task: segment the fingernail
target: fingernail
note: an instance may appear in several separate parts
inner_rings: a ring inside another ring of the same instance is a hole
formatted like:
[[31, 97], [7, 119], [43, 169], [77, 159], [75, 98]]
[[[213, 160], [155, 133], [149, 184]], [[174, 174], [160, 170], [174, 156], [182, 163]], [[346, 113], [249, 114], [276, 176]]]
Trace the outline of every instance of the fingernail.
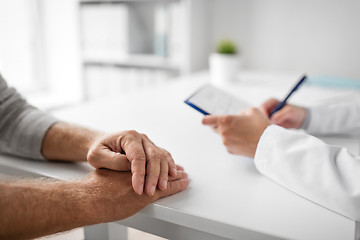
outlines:
[[142, 195], [143, 191], [143, 185], [141, 185], [138, 189], [138, 194], [141, 195]]
[[155, 186], [151, 186], [150, 193], [152, 195], [154, 195], [155, 191], [156, 186], [155, 188]]
[[162, 184], [164, 189], [168, 188], [167, 187], [167, 180], [163, 180]]
[[175, 166], [173, 169], [175, 175], [177, 175], [177, 170]]

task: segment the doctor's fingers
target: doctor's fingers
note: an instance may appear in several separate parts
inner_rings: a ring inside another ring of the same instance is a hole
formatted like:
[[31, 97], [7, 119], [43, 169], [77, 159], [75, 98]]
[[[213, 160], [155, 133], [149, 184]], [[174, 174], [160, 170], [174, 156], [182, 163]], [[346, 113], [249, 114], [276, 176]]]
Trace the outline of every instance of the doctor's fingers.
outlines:
[[272, 123], [278, 125], [283, 126], [284, 123], [288, 121], [296, 120], [296, 115], [293, 111], [291, 107], [288, 105], [287, 104], [284, 108], [273, 114], [272, 118], [270, 120]]
[[219, 121], [219, 120], [221, 117], [222, 116], [214, 115], [209, 115], [205, 116], [202, 120], [202, 124], [205, 125], [213, 127], [216, 127], [218, 125]]
[[279, 104], [280, 101], [274, 98], [272, 98], [266, 101], [260, 106], [260, 110], [267, 116], [269, 116], [269, 115], [274, 108], [275, 108], [277, 104]]
[[210, 126], [220, 134], [222, 134], [223, 131], [227, 129], [231, 129], [241, 127], [244, 123], [244, 119], [245, 121], [248, 117], [243, 113], [246, 111], [242, 112], [238, 115], [229, 115], [213, 116], [209, 116], [203, 119], [203, 124], [206, 125]]

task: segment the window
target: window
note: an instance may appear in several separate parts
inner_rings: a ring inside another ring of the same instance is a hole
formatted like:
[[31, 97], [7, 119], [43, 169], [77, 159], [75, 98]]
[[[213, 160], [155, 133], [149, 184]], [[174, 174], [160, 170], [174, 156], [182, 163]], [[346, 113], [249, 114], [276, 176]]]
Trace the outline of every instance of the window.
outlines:
[[42, 59], [41, 58], [42, 54], [40, 45], [41, 43], [41, 35], [39, 30], [38, 8], [38, 4], [37, 0], [1, 0], [0, 5], [0, 72], [10, 85], [14, 86], [21, 92], [25, 94], [30, 92], [37, 91], [44, 87]]
[[78, 25], [78, 1], [24, 0], [0, 0], [0, 69], [1, 73], [10, 85], [14, 87], [25, 96], [30, 103], [44, 110], [49, 110], [76, 102], [82, 100], [82, 82], [79, 52]]

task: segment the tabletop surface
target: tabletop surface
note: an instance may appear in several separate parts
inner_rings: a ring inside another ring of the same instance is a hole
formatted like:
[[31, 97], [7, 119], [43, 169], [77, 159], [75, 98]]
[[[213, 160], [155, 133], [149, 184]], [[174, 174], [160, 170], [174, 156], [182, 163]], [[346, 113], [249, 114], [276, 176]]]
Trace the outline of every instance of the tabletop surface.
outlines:
[[[222, 144], [221, 138], [215, 132], [201, 124], [202, 115], [182, 102], [199, 87], [208, 82], [208, 73], [201, 73], [194, 76], [175, 81], [164, 86], [94, 101], [52, 113], [60, 119], [109, 132], [133, 129], [148, 135], [153, 142], [169, 151], [177, 163], [183, 166], [189, 175], [190, 181], [189, 188], [183, 192], [157, 201], [139, 212], [162, 220], [235, 239], [246, 231], [262, 234], [268, 238], [307, 239], [354, 239], [355, 225], [353, 221], [303, 198], [283, 188], [259, 173], [254, 166], [252, 159], [228, 154]], [[243, 75], [239, 82], [224, 87], [228, 91], [256, 106], [269, 97], [282, 98], [297, 80], [297, 74], [283, 75], [279, 77], [249, 73]], [[60, 163], [32, 161], [4, 156], [0, 156], [1, 170], [10, 173], [20, 171], [62, 179], [71, 179], [86, 175], [92, 168], [85, 163]], [[358, 96], [358, 92], [350, 90], [346, 91], [322, 90], [321, 94], [313, 88], [304, 87], [293, 99], [295, 103], [300, 102], [306, 105], [314, 105], [340, 98], [346, 101]], [[338, 142], [358, 154], [359, 148], [358, 142], [352, 139], [340, 138], [327, 138], [329, 142]], [[272, 78], [272, 85], [266, 81]]]

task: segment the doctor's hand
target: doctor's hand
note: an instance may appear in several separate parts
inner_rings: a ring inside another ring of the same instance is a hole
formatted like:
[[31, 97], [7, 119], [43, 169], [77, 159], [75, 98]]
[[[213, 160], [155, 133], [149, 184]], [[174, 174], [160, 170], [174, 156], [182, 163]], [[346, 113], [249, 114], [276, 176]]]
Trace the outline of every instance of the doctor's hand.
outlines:
[[169, 152], [155, 145], [145, 134], [141, 134], [135, 131], [124, 131], [117, 133], [104, 135], [93, 142], [89, 149], [87, 156], [87, 160], [94, 168], [105, 168], [118, 171], [132, 171], [132, 185], [135, 192], [140, 195], [145, 191], [149, 196], [153, 196], [157, 187], [161, 190], [167, 189], [169, 176], [175, 177], [177, 174], [177, 170], [174, 161]]
[[[287, 128], [295, 128], [297, 129], [301, 127], [306, 117], [306, 110], [305, 108], [289, 104], [286, 104], [282, 109], [273, 114], [271, 118], [270, 119], [271, 123]], [[276, 99], [273, 99], [273, 98], [266, 101], [262, 104], [260, 108], [265, 115], [269, 116], [272, 111], [276, 106], [276, 105], [280, 102]]]
[[258, 142], [265, 129], [271, 124], [267, 118], [259, 109], [255, 108], [251, 108], [244, 111], [237, 115], [218, 115], [220, 116], [213, 115], [205, 116], [202, 121], [203, 124], [212, 127], [216, 131], [222, 136], [223, 142], [227, 149], [229, 153], [242, 155], [253, 158], [255, 154]]

